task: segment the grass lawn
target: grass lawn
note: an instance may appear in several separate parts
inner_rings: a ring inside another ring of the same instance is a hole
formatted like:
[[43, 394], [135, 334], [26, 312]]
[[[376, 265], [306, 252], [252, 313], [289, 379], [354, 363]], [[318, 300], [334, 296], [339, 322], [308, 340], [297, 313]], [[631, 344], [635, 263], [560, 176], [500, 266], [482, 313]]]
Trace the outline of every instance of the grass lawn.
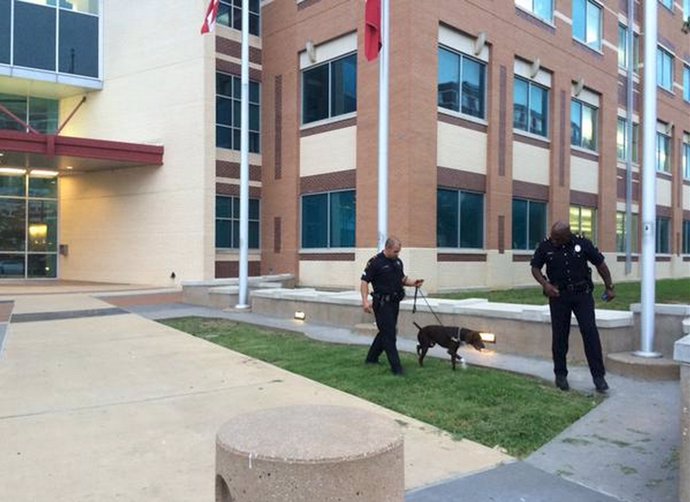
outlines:
[[[433, 296], [451, 299], [480, 298], [486, 298], [490, 301], [495, 302], [517, 303], [539, 305], [544, 305], [548, 303], [542, 292], [541, 287], [504, 290], [481, 291], [441, 294]], [[641, 293], [640, 288], [640, 282], [615, 282], [616, 297], [613, 301], [606, 303], [599, 298], [603, 292], [603, 284], [595, 285], [595, 292], [596, 308], [628, 311], [631, 304], [640, 302]], [[664, 279], [656, 281], [655, 302], [661, 304], [690, 303], [690, 279], [684, 278], [682, 279]]]
[[458, 439], [465, 438], [487, 446], [504, 448], [511, 456], [524, 457], [551, 439], [598, 404], [602, 398], [571, 391], [567, 393], [559, 391], [549, 382], [498, 370], [470, 367], [452, 372], [449, 361], [431, 357], [426, 359], [424, 368], [419, 367], [415, 356], [402, 352], [401, 357], [407, 375], [402, 378], [393, 376], [389, 371], [387, 363], [375, 366], [363, 365], [367, 347], [318, 342], [297, 334], [270, 330], [226, 320], [191, 317], [162, 321], [167, 325], [252, 357], [256, 358], [441, 428], [453, 434]]

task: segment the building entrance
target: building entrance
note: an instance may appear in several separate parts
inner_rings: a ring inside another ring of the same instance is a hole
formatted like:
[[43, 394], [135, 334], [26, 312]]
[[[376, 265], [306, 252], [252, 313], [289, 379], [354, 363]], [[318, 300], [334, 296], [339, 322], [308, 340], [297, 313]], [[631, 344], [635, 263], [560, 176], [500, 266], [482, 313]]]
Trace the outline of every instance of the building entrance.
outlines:
[[57, 278], [58, 224], [58, 180], [56, 172], [0, 167], [0, 279]]

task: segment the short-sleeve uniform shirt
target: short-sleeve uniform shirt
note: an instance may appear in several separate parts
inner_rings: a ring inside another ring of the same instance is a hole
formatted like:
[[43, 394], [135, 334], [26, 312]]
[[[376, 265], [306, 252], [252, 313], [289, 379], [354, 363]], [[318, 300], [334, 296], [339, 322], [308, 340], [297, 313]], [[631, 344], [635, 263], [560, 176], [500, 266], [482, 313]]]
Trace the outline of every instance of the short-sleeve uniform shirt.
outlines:
[[380, 294], [390, 294], [397, 293], [403, 290], [402, 283], [404, 276], [405, 278], [403, 263], [399, 258], [391, 259], [386, 257], [382, 251], [369, 260], [361, 277], [361, 280], [372, 284], [375, 293]]
[[591, 272], [588, 262], [597, 267], [604, 262], [604, 257], [589, 239], [579, 235], [573, 235], [569, 242], [562, 245], [556, 245], [548, 238], [541, 242], [537, 248], [531, 260], [531, 266], [540, 269], [546, 264], [546, 274], [550, 283], [562, 287], [572, 284], [580, 283], [585, 280], [589, 280]]

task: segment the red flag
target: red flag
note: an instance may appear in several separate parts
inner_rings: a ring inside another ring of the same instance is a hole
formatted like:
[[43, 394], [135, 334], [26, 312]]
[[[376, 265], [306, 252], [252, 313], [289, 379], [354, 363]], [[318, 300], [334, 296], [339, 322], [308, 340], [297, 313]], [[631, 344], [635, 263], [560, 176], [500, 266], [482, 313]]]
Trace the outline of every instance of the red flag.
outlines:
[[206, 13], [203, 24], [201, 28], [201, 34], [209, 33], [214, 29], [216, 21], [219, 4], [219, 0], [210, 0]]
[[376, 59], [382, 46], [381, 39], [381, 0], [366, 0], [365, 11], [365, 55], [367, 60], [371, 61]]

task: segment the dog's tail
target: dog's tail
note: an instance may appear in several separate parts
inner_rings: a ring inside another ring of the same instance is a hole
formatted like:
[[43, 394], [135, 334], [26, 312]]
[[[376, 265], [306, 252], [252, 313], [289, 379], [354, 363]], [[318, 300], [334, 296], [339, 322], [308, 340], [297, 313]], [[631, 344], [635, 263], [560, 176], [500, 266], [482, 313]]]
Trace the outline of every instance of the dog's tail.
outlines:
[[413, 321], [413, 324], [418, 328], [416, 329], [420, 330], [423, 328], [421, 327], [417, 324], [417, 323]]

